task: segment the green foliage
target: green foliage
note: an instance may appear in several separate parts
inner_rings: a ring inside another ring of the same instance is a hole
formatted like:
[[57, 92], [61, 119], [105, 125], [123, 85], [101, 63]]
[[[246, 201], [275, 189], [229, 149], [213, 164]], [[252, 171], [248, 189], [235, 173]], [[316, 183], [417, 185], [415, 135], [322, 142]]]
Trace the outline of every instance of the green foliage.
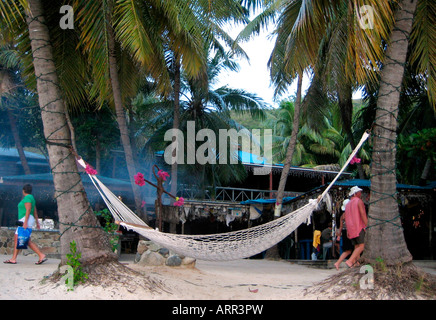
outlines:
[[429, 158], [436, 161], [436, 128], [427, 128], [412, 134], [408, 136], [401, 139], [401, 143], [399, 146], [402, 151], [405, 152], [408, 157], [413, 158], [420, 157]]
[[103, 219], [103, 229], [111, 236], [109, 237], [113, 253], [117, 249], [119, 236], [113, 237], [114, 232], [118, 229], [118, 225], [114, 223], [113, 222], [112, 216], [107, 208], [102, 210], [95, 213], [97, 217], [99, 217]]
[[89, 104], [81, 113], [76, 115], [72, 118], [72, 122], [75, 129], [77, 149], [78, 153], [91, 164], [97, 163], [97, 161], [100, 161], [101, 167], [98, 174], [107, 176], [112, 172], [113, 160], [111, 150], [119, 147], [120, 141], [120, 134], [109, 107], [105, 105], [98, 110], [94, 110], [95, 105]]
[[398, 138], [398, 154], [397, 158], [399, 175], [403, 183], [417, 184], [424, 168], [426, 161], [429, 160], [434, 164], [436, 163], [436, 128], [428, 128], [409, 135], [402, 134]]
[[84, 283], [88, 277], [88, 276], [82, 269], [82, 265], [80, 261], [81, 255], [81, 253], [77, 251], [77, 246], [75, 241], [70, 242], [70, 254], [66, 254], [67, 260], [67, 265], [71, 267], [73, 271], [73, 286], [75, 286], [80, 283]]
[[112, 233], [116, 231], [118, 227], [118, 225], [112, 222], [112, 216], [109, 211], [108, 209], [103, 209], [103, 210], [96, 212], [96, 216], [99, 217], [101, 217], [104, 221], [103, 229], [107, 232], [110, 233]]

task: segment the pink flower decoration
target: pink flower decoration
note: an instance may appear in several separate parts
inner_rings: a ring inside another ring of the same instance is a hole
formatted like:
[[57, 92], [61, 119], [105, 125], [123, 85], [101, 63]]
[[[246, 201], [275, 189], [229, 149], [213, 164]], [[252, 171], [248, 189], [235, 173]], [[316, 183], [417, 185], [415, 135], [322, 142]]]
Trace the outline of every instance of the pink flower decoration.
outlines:
[[172, 204], [175, 206], [183, 206], [184, 204], [184, 198], [182, 197], [176, 197], [176, 201]]
[[135, 185], [136, 184], [140, 186], [144, 186], [145, 184], [145, 182], [144, 177], [142, 173], [138, 172], [134, 177], [135, 181]]
[[141, 204], [141, 208], [143, 208], [146, 204], [147, 203], [143, 200]]
[[356, 157], [355, 155], [350, 162], [350, 164], [360, 163], [361, 161], [361, 159]]
[[96, 175], [97, 173], [97, 172], [91, 165], [87, 164], [85, 169], [86, 173], [88, 173], [90, 175]]
[[167, 177], [169, 177], [169, 174], [166, 172], [162, 170], [159, 170], [158, 172], [158, 176], [165, 181], [166, 181]]

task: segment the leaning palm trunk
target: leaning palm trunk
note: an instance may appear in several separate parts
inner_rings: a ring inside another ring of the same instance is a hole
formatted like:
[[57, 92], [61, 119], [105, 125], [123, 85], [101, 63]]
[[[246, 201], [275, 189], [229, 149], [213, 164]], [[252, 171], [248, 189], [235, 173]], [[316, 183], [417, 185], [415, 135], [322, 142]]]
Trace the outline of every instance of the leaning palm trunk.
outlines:
[[[284, 167], [283, 167], [279, 183], [279, 186], [276, 198], [276, 203], [273, 220], [280, 217], [282, 208], [282, 204], [286, 183], [292, 160], [296, 144], [299, 127], [299, 123], [301, 102], [302, 78], [302, 74], [298, 76], [297, 93], [294, 111], [293, 126], [289, 143], [286, 156]], [[266, 258], [273, 259], [280, 258], [279, 253], [278, 247], [279, 246], [275, 245], [266, 252]]]
[[368, 225], [364, 256], [365, 261], [373, 262], [381, 258], [388, 266], [411, 261], [412, 257], [407, 248], [403, 232], [396, 195], [396, 139], [397, 119], [401, 88], [408, 46], [408, 40], [412, 27], [413, 16], [416, 8], [417, 0], [406, 0], [401, 2], [401, 6], [395, 14], [395, 24], [387, 51], [381, 75], [381, 81], [378, 98], [376, 118], [373, 135], [373, 145], [371, 176], [371, 189]]
[[57, 202], [61, 236], [61, 247], [62, 263], [66, 263], [66, 254], [70, 252], [70, 243], [74, 240], [77, 244], [78, 250], [82, 255], [82, 261], [84, 265], [91, 264], [95, 261], [108, 261], [115, 258], [110, 248], [108, 238], [100, 226], [90, 206], [79, 174], [74, 156], [68, 147], [72, 143], [65, 115], [65, 107], [59, 85], [59, 81], [53, 59], [52, 49], [50, 42], [49, 31], [45, 23], [42, 8], [41, 0], [29, 0], [26, 12], [26, 20], [28, 27], [33, 57], [33, 61], [37, 83], [37, 89], [48, 152], [55, 190], [55, 197]]
[[141, 194], [139, 188], [135, 183], [134, 176], [136, 172], [135, 164], [130, 137], [128, 130], [127, 122], [121, 94], [121, 87], [118, 72], [118, 67], [115, 49], [115, 36], [113, 28], [109, 25], [108, 28], [109, 61], [109, 71], [112, 89], [117, 121], [119, 128], [127, 167], [130, 180], [132, 187], [136, 210], [138, 215], [147, 221], [147, 216], [143, 217], [142, 208]]
[[[356, 144], [353, 136], [352, 129], [352, 117], [353, 111], [352, 94], [352, 90], [351, 85], [347, 83], [343, 83], [338, 91], [339, 104], [341, 115], [342, 123], [352, 150], [356, 149]], [[356, 163], [359, 179], [365, 179], [362, 163]]]
[[293, 122], [293, 126], [291, 136], [288, 147], [285, 161], [283, 169], [281, 174], [276, 200], [276, 205], [274, 214], [274, 218], [280, 217], [282, 207], [282, 203], [284, 195], [285, 187], [290, 169], [291, 164], [296, 144], [299, 127], [299, 123], [301, 102], [302, 79], [303, 75], [301, 73], [298, 77], [297, 91], [297, 95], [295, 105], [294, 115]]

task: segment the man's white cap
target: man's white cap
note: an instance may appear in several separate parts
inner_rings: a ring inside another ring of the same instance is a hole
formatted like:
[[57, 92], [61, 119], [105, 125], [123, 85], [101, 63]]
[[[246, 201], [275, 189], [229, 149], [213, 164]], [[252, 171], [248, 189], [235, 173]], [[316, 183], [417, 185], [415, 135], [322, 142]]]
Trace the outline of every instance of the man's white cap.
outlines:
[[357, 186], [353, 186], [355, 187], [352, 187], [349, 193], [349, 195], [350, 197], [356, 193], [360, 191], [364, 191], [362, 189]]
[[348, 203], [348, 202], [351, 200], [348, 199], [344, 200], [344, 201], [341, 208], [343, 212], [344, 210], [345, 212], [345, 208]]

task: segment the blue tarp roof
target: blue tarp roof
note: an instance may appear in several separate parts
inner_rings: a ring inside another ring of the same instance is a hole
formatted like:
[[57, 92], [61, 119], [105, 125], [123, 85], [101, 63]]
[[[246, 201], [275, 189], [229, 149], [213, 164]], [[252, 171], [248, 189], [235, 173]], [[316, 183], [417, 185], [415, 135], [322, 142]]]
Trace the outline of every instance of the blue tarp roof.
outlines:
[[[370, 180], [360, 179], [351, 179], [349, 180], [343, 180], [335, 182], [335, 186], [353, 187], [354, 186], [365, 187], [370, 188]], [[403, 184], [397, 184], [397, 189], [420, 190], [431, 190], [436, 188], [436, 180], [424, 186], [420, 186]], [[255, 200], [247, 200], [240, 203], [244, 205], [255, 204], [266, 204], [275, 203], [277, 199], [259, 199]], [[298, 197], [285, 197], [283, 200], [283, 204], [284, 204]], [[325, 186], [321, 186], [311, 190], [305, 193], [310, 193], [324, 187]]]
[[[21, 175], [11, 176], [6, 176], [2, 177], [4, 182], [13, 181], [25, 181], [29, 182], [33, 181], [35, 182], [39, 181], [42, 182], [46, 182], [53, 183], [53, 177], [52, 173], [44, 173], [42, 174]], [[104, 183], [104, 184], [111, 185], [125, 186], [128, 187], [131, 185], [130, 182], [126, 181], [103, 176], [97, 175], [98, 179]], [[88, 175], [84, 173], [80, 173], [83, 182], [91, 184], [92, 183]]]
[[[260, 165], [267, 164], [266, 162], [266, 158], [262, 157], [263, 156], [258, 156], [254, 154], [239, 150], [238, 153], [239, 159], [242, 163], [251, 164], [255, 164]], [[164, 151], [157, 151], [155, 154], [159, 156], [164, 156]]]
[[[336, 181], [335, 185], [351, 187], [354, 186], [365, 187], [369, 188], [371, 184], [370, 180], [358, 179], [350, 179], [352, 180], [348, 180]], [[397, 189], [406, 189], [423, 190], [427, 190], [432, 189], [436, 186], [436, 182], [432, 182], [427, 185], [423, 186], [410, 185], [406, 184], [397, 184]]]
[[266, 162], [266, 158], [259, 156], [258, 156], [254, 154], [239, 150], [238, 152], [239, 156], [239, 160], [240, 159], [242, 163], [255, 164], [260, 165], [267, 164]]

